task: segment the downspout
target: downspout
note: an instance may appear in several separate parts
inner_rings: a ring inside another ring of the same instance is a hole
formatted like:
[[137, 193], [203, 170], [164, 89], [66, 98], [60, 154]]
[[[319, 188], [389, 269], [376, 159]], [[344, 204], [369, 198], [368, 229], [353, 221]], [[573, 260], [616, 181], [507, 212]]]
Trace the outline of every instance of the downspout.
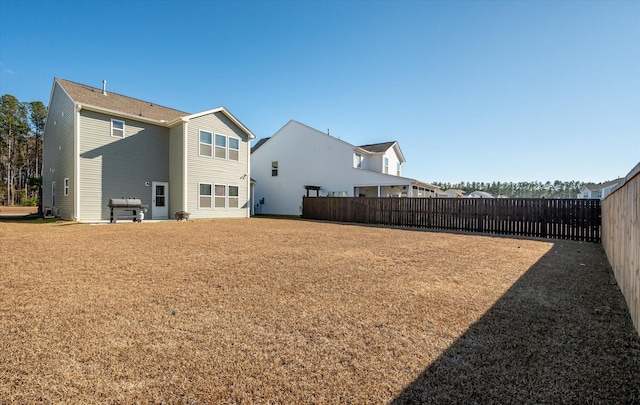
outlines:
[[253, 199], [251, 193], [252, 192], [251, 187], [251, 179], [250, 172], [251, 174], [250, 165], [251, 161], [250, 160], [250, 140], [248, 136], [247, 138], [247, 171], [246, 175], [247, 189], [247, 197], [248, 205], [246, 213], [246, 218], [250, 218], [253, 205]]
[[187, 197], [188, 191], [188, 129], [188, 121], [184, 121], [183, 126], [183, 164], [182, 199], [182, 210], [187, 212], [187, 205], [188, 201]]
[[74, 122], [74, 172], [73, 187], [74, 191], [73, 208], [73, 212], [72, 219], [79, 221], [81, 220], [80, 209], [80, 140], [80, 112], [82, 108], [81, 104], [76, 104], [76, 116]]

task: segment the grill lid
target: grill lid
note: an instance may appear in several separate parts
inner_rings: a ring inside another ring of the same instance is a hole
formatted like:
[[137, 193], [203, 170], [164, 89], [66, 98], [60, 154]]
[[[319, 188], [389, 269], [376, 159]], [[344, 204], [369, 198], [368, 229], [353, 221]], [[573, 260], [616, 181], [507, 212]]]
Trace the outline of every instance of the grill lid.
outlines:
[[108, 205], [111, 208], [141, 208], [142, 204], [142, 200], [135, 198], [111, 198]]

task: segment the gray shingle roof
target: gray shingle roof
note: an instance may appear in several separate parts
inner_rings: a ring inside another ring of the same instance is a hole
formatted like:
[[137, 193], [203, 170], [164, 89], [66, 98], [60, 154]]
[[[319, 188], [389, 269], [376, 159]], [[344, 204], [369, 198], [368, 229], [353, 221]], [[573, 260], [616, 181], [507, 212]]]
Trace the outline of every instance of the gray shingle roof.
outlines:
[[259, 140], [251, 149], [251, 153], [255, 152], [255, 151], [263, 145], [266, 141], [270, 139], [270, 137], [266, 137]]
[[397, 141], [389, 141], [391, 142], [387, 142], [374, 144], [363, 145], [359, 146], [361, 148], [373, 153], [380, 153], [385, 152]]
[[591, 191], [595, 191], [604, 189], [613, 185], [624, 183], [625, 178], [618, 178], [618, 179], [596, 184], [592, 183], [586, 184], [586, 187]]
[[64, 89], [75, 102], [111, 110], [132, 115], [153, 119], [160, 121], [171, 121], [177, 118], [190, 115], [189, 113], [162, 106], [151, 102], [141, 100], [111, 92], [107, 89], [106, 96], [102, 94], [102, 88], [96, 88], [89, 86], [58, 78], [55, 79]]

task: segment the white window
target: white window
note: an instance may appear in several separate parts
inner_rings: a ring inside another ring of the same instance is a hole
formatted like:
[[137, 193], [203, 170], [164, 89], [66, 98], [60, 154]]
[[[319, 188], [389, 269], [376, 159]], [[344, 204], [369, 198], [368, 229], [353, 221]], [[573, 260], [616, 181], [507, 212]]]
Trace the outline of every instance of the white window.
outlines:
[[359, 154], [355, 153], [354, 156], [354, 167], [357, 168], [362, 168], [362, 166], [363, 156]]
[[226, 136], [219, 134], [215, 134], [215, 138], [214, 153], [215, 158], [232, 160], [239, 161], [240, 139]]
[[207, 183], [199, 183], [199, 208], [212, 208], [212, 185]]
[[[213, 199], [214, 209], [239, 208], [239, 186], [233, 185], [226, 185], [216, 184], [212, 187], [214, 192]], [[211, 208], [211, 193], [212, 189], [211, 184], [206, 184], [200, 183], [200, 208]], [[202, 200], [204, 196], [207, 200]], [[205, 204], [210, 204], [206, 206]]]
[[217, 158], [226, 159], [227, 137], [223, 135], [216, 134], [215, 137], [215, 157]]
[[278, 161], [272, 161], [272, 168], [271, 166], [272, 174], [270, 174], [274, 177], [278, 176]]
[[384, 173], [387, 174], [389, 173], [389, 159], [385, 157], [384, 160]]
[[228, 200], [228, 207], [231, 208], [238, 208], [239, 206], [239, 187], [237, 186], [229, 185], [228, 188], [229, 195]]
[[199, 132], [199, 155], [201, 156], [212, 157], [213, 145], [213, 133], [201, 130]]
[[397, 176], [400, 176], [401, 174], [401, 163], [398, 162], [397, 165]]
[[237, 138], [228, 137], [228, 159], [230, 160], [239, 161], [239, 150], [240, 140]]
[[64, 181], [64, 196], [69, 196], [69, 178], [65, 178]]
[[51, 184], [52, 202], [52, 206], [56, 206], [56, 183], [54, 180]]
[[124, 121], [112, 119], [111, 122], [111, 136], [120, 138], [124, 138], [125, 134], [125, 125]]
[[220, 185], [216, 184], [215, 187], [215, 208], [226, 208], [226, 185]]

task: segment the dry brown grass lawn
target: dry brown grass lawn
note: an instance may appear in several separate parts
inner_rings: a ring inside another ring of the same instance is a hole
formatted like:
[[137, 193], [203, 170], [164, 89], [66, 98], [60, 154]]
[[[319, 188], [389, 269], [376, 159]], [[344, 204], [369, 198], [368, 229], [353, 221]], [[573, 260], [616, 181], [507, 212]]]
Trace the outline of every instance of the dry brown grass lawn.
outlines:
[[30, 214], [37, 213], [38, 211], [38, 207], [30, 206], [26, 207], [20, 206], [6, 206], [0, 205], [0, 216], [22, 216]]
[[[620, 294], [612, 280], [599, 245], [421, 232], [277, 219], [251, 219], [104, 225], [87, 225], [71, 223], [0, 222], [0, 403], [365, 403], [454, 401], [475, 402], [562, 402], [580, 399], [633, 401], [640, 398], [637, 382], [640, 377], [640, 342], [632, 328]], [[520, 334], [538, 339], [551, 333], [542, 329], [545, 322], [555, 340], [518, 348]], [[522, 322], [512, 327], [499, 323], [522, 312]], [[542, 398], [526, 391], [549, 386]], [[576, 381], [559, 375], [560, 369], [576, 374]], [[544, 320], [530, 318], [529, 310], [545, 316]], [[550, 375], [539, 372], [548, 362]], [[600, 363], [601, 371], [584, 370]], [[470, 376], [482, 374], [483, 384]], [[566, 310], [566, 301], [578, 308]], [[559, 286], [554, 294], [547, 284]], [[535, 270], [540, 277], [526, 278]], [[589, 328], [575, 328], [575, 321]], [[503, 367], [517, 368], [507, 374]], [[596, 327], [598, 342], [591, 335]]]

